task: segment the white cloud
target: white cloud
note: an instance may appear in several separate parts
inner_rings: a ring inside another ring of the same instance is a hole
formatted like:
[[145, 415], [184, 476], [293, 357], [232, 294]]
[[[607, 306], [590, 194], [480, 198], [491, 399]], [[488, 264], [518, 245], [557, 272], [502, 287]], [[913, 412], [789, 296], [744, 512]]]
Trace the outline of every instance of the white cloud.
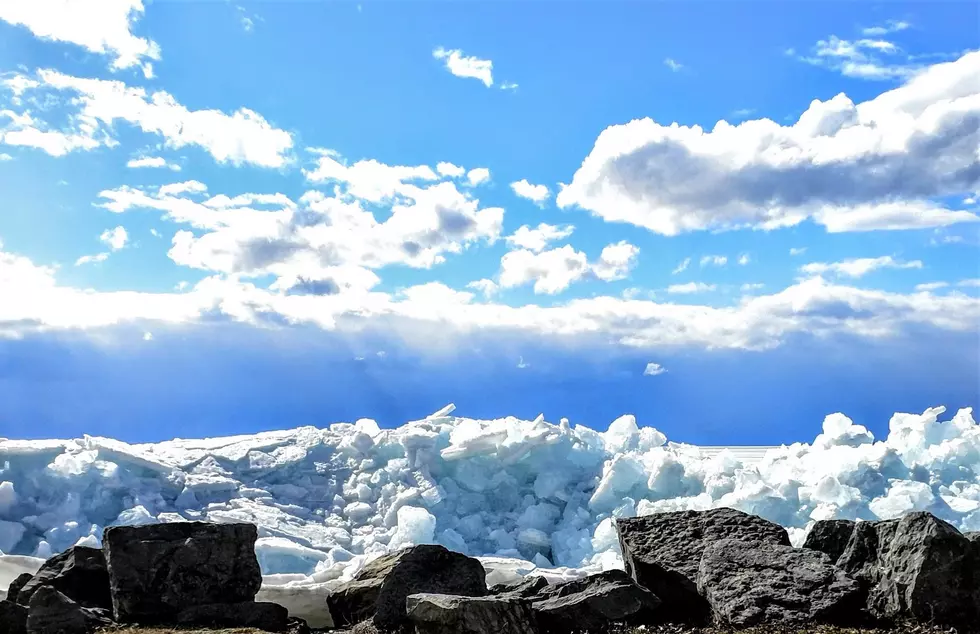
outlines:
[[897, 260], [891, 256], [883, 256], [874, 258], [859, 258], [829, 263], [815, 262], [804, 265], [800, 268], [801, 272], [811, 275], [821, 275], [829, 273], [852, 278], [860, 278], [873, 271], [884, 268], [901, 269], [921, 269], [923, 265], [922, 261], [916, 260], [905, 262]]
[[485, 168], [475, 168], [467, 171], [467, 177], [468, 181], [471, 186], [477, 186], [485, 182], [489, 181], [491, 175], [489, 169]]
[[750, 227], [769, 229], [797, 224], [810, 217], [830, 231], [860, 231], [935, 227], [980, 220], [974, 212], [945, 209], [935, 199], [975, 191], [980, 129], [971, 123], [980, 115], [980, 86], [974, 79], [980, 71], [980, 51], [968, 53], [953, 62], [934, 65], [901, 86], [857, 105], [842, 93], [825, 102], [814, 100], [794, 125], [784, 126], [768, 119], [746, 121], [734, 126], [720, 120], [710, 132], [696, 126], [663, 126], [647, 118], [603, 130], [570, 184], [557, 194], [558, 207], [582, 207], [607, 221], [633, 224], [666, 235], [702, 230]]
[[100, 235], [99, 240], [109, 246], [111, 250], [116, 251], [124, 248], [128, 241], [128, 234], [125, 228], [121, 226], [114, 227], [116, 228], [106, 230]]
[[493, 280], [487, 279], [480, 279], [467, 284], [466, 287], [473, 289], [481, 293], [484, 297], [489, 298], [499, 292], [499, 287]]
[[178, 164], [169, 162], [162, 157], [153, 157], [141, 156], [137, 158], [129, 160], [126, 164], [128, 168], [166, 168], [175, 171], [180, 171], [182, 167]]
[[802, 255], [807, 251], [807, 247], [793, 247], [795, 248], [790, 248], [789, 253], [792, 256]]
[[148, 342], [153, 340], [153, 336], [152, 332], [147, 331], [143, 333], [142, 340]]
[[500, 90], [513, 91], [518, 90], [519, 86], [516, 82], [505, 82], [500, 85]]
[[519, 369], [525, 369], [531, 366], [530, 365], [530, 364], [524, 361], [523, 356], [520, 356], [516, 367]]
[[457, 166], [452, 163], [446, 162], [439, 162], [436, 167], [437, 170], [440, 175], [453, 178], [462, 177], [467, 171], [462, 167]]
[[672, 58], [669, 57], [664, 59], [664, 65], [668, 67], [672, 72], [677, 72], [683, 69], [684, 65], [678, 62]]
[[668, 294], [691, 294], [709, 292], [715, 290], [716, 286], [699, 282], [689, 282], [689, 283], [670, 285], [667, 289]]
[[876, 37], [904, 30], [910, 27], [909, 23], [905, 21], [889, 20], [883, 25], [868, 27], [862, 29], [862, 34], [869, 37]]
[[502, 288], [509, 288], [524, 285], [533, 282], [533, 289], [536, 294], [555, 294], [565, 290], [573, 283], [583, 278], [589, 271], [586, 253], [575, 251], [569, 244], [562, 247], [537, 253], [527, 250], [510, 251], [502, 257], [499, 278], [499, 283]]
[[80, 256], [75, 262], [75, 266], [80, 266], [92, 263], [100, 263], [106, 261], [110, 254], [107, 252], [97, 253], [99, 254]]
[[534, 230], [528, 225], [524, 225], [519, 228], [511, 235], [505, 238], [508, 244], [513, 247], [526, 249], [535, 252], [539, 252], [543, 250], [552, 242], [569, 237], [574, 232], [574, 225], [557, 226], [541, 223]]
[[747, 254], [742, 254], [738, 259], [738, 264], [742, 266], [748, 265], [751, 260], [750, 256]]
[[727, 265], [728, 259], [726, 256], [716, 255], [705, 255], [700, 260], [700, 267], [713, 266], [723, 267], [723, 266]]
[[686, 270], [689, 266], [691, 262], [691, 258], [687, 257], [682, 261], [678, 264], [676, 268], [672, 270], [672, 274], [678, 274]]
[[161, 91], [150, 93], [143, 89], [130, 87], [122, 82], [74, 77], [50, 70], [40, 70], [34, 89], [40, 91], [59, 91], [69, 93], [74, 97], [68, 105], [78, 110], [70, 117], [74, 124], [68, 131], [46, 131], [35, 125], [15, 125], [5, 128], [1, 141], [9, 145], [27, 145], [40, 148], [52, 155], [59, 156], [76, 149], [86, 149], [115, 144], [109, 133], [118, 121], [125, 121], [147, 133], [162, 136], [167, 147], [180, 148], [193, 144], [209, 152], [217, 162], [276, 168], [287, 165], [293, 144], [291, 133], [274, 127], [259, 114], [243, 107], [231, 114], [216, 110], [189, 110], [168, 93]]
[[529, 183], [525, 178], [521, 180], [511, 183], [511, 188], [517, 196], [530, 200], [539, 205], [543, 204], [550, 196], [550, 192], [547, 186], [543, 185], [537, 185]]
[[741, 285], [740, 290], [743, 292], [750, 292], [762, 289], [765, 285], [761, 283], [745, 283]]
[[160, 47], [151, 40], [133, 35], [132, 27], [145, 11], [141, 0], [31, 0], [23, 1], [11, 0], [0, 3], [0, 19], [11, 24], [25, 27], [40, 39], [75, 44], [93, 53], [111, 56], [113, 69], [122, 69], [140, 65], [147, 77], [152, 76], [152, 67], [148, 60], [160, 60]]
[[957, 286], [964, 287], [980, 287], [980, 278], [974, 278], [972, 279], [967, 279], [957, 282]]
[[10, 155], [5, 153], [0, 153], [0, 162], [9, 161], [13, 159], [14, 158]]
[[478, 58], [473, 56], [465, 56], [461, 50], [457, 49], [449, 50], [440, 47], [433, 50], [433, 57], [444, 62], [447, 70], [457, 77], [477, 79], [490, 88], [493, 84], [492, 69], [493, 65], [492, 61]]
[[41, 150], [52, 156], [60, 157], [76, 150], [90, 150], [103, 146], [112, 146], [116, 144], [106, 133], [98, 130], [97, 126], [87, 122], [78, 123], [74, 130], [67, 131], [51, 130], [47, 124], [36, 119], [28, 112], [19, 114], [9, 110], [0, 110], [0, 144], [16, 147], [28, 147]]
[[597, 262], [592, 267], [593, 274], [599, 279], [605, 281], [613, 281], [625, 279], [635, 265], [639, 252], [639, 248], [625, 241], [621, 241], [604, 247]]
[[947, 287], [949, 286], [948, 282], [940, 281], [935, 282], [917, 284], [915, 287], [915, 291], [920, 292], [929, 292]]
[[657, 363], [649, 362], [646, 366], [643, 373], [644, 376], [657, 376], [663, 374], [667, 372], [666, 368]]
[[879, 39], [869, 39], [845, 40], [833, 35], [825, 40], [819, 40], [815, 46], [811, 55], [798, 57], [802, 61], [838, 72], [845, 76], [860, 79], [877, 80], [906, 79], [922, 69], [921, 65], [912, 61], [897, 45], [890, 41]]

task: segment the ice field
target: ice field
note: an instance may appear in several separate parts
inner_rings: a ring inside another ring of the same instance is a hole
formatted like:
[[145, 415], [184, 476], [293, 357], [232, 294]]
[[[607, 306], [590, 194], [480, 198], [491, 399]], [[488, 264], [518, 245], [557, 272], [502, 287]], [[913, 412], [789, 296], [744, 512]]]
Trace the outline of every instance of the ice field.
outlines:
[[730, 506], [786, 525], [795, 543], [801, 542], [810, 521], [828, 518], [882, 519], [926, 509], [965, 530], [980, 530], [980, 429], [967, 408], [949, 418], [941, 406], [919, 414], [895, 414], [882, 441], [841, 414], [828, 415], [814, 441], [775, 448], [705, 448], [669, 442], [657, 429], [639, 426], [632, 415], [621, 416], [603, 433], [578, 425], [513, 419], [477, 420], [454, 416], [452, 405], [428, 417], [386, 430], [370, 420], [231, 437], [132, 445], [106, 438], [38, 441], [0, 440], [0, 551], [17, 557], [0, 557], [0, 585], [52, 554], [76, 544], [98, 545], [105, 525], [205, 519], [220, 522], [249, 521], [260, 526], [256, 549], [267, 587], [332, 586], [351, 578], [366, 560], [392, 549], [416, 543], [437, 543], [482, 559], [492, 584], [534, 572], [557, 579], [622, 565], [612, 518], [668, 510]]

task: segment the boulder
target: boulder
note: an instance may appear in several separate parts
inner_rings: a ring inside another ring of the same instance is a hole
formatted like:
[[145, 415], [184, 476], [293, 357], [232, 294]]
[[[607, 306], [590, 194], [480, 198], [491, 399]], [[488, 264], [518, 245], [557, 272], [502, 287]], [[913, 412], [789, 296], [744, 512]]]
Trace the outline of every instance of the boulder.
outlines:
[[534, 631], [534, 618], [528, 600], [498, 596], [471, 597], [426, 593], [409, 595], [406, 605], [408, 619], [415, 626], [417, 634], [527, 634]]
[[600, 630], [617, 623], [625, 623], [633, 625], [652, 623], [660, 601], [653, 593], [639, 585], [623, 571], [611, 570], [584, 578], [545, 587], [532, 600], [531, 606], [538, 628], [543, 632], [567, 632], [583, 630]]
[[951, 525], [926, 512], [912, 512], [899, 519], [871, 522], [858, 522], [844, 552], [836, 563], [838, 567], [863, 583], [867, 589], [867, 610], [876, 618], [886, 620], [914, 619], [921, 622], [973, 626], [980, 620], [980, 548]]
[[17, 598], [20, 591], [32, 578], [34, 575], [30, 573], [22, 573], [13, 580], [10, 584], [7, 591], [6, 600], [12, 602], [17, 602]]
[[105, 530], [103, 540], [112, 595], [112, 603], [116, 620], [121, 622], [164, 623], [172, 622], [178, 612], [192, 607], [220, 603], [238, 603], [252, 601], [261, 585], [261, 573], [254, 549], [258, 529], [253, 524], [218, 524], [199, 522], [182, 522], [178, 523], [110, 527]]
[[102, 550], [80, 546], [75, 546], [47, 560], [36, 573], [17, 591], [17, 602], [24, 606], [29, 606], [33, 596], [41, 587], [51, 587], [76, 603], [84, 607], [108, 609], [112, 607], [106, 562]]
[[175, 620], [178, 625], [224, 628], [253, 628], [271, 632], [281, 632], [287, 629], [289, 618], [287, 609], [275, 603], [263, 602], [242, 602], [240, 603], [225, 603], [193, 606], [179, 612]]
[[351, 581], [339, 587], [326, 599], [335, 627], [344, 627], [370, 620], [380, 629], [392, 629], [406, 622], [406, 600], [409, 595], [424, 593], [449, 594], [461, 596], [484, 596], [488, 593], [485, 581], [486, 572], [479, 561], [437, 545], [418, 545], [379, 557], [363, 567]]
[[616, 524], [626, 572], [639, 584], [654, 593], [663, 603], [658, 615], [665, 622], [696, 623], [706, 622], [710, 614], [710, 606], [697, 592], [697, 577], [702, 553], [709, 544], [722, 539], [731, 538], [752, 542], [790, 546], [789, 536], [783, 527], [761, 518], [733, 509], [722, 508], [703, 511], [683, 511], [659, 513], [642, 517], [617, 519]]
[[541, 590], [548, 586], [547, 580], [543, 577], [539, 575], [531, 576], [516, 584], [496, 584], [489, 589], [490, 595], [496, 595], [503, 596], [507, 598], [529, 598], [537, 596]]
[[27, 634], [86, 634], [98, 628], [113, 624], [107, 610], [82, 606], [51, 586], [42, 586], [33, 593], [28, 609]]
[[8, 600], [4, 600], [0, 602], [0, 631], [4, 634], [26, 634], [28, 612], [27, 608]]
[[850, 520], [819, 520], [813, 526], [807, 536], [803, 548], [817, 550], [828, 555], [832, 562], [836, 562], [844, 551], [854, 530], [855, 522]]
[[729, 540], [716, 541], [706, 547], [701, 559], [698, 575], [698, 590], [710, 604], [714, 623], [720, 626], [740, 628], [761, 625], [808, 625], [812, 624], [843, 625], [859, 624], [863, 618], [864, 595], [860, 583], [835, 568], [830, 557], [823, 552], [764, 543]]

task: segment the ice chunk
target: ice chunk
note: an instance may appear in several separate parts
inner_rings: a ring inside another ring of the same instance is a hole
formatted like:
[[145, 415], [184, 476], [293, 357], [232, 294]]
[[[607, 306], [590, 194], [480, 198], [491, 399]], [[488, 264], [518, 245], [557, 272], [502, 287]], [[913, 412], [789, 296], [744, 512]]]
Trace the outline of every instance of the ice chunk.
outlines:
[[0, 483], [0, 515], [3, 515], [9, 512], [17, 502], [17, 497], [14, 485], [12, 482], [4, 481]]
[[611, 423], [607, 431], [603, 435], [603, 440], [608, 451], [612, 453], [618, 453], [632, 449], [634, 449], [639, 439], [639, 429], [636, 423], [636, 418], [632, 415], [625, 415], [618, 418]]
[[436, 524], [436, 518], [425, 509], [413, 506], [402, 506], [397, 513], [397, 528], [389, 543], [390, 549], [394, 550], [412, 545], [427, 544], [433, 543]]
[[140, 505], [138, 505], [130, 509], [121, 512], [113, 524], [118, 525], [142, 525], [158, 523], [158, 520], [148, 512], [146, 508]]
[[22, 574], [36, 574], [46, 559], [17, 555], [8, 555], [0, 554], [0, 593], [5, 594], [11, 582]]
[[308, 575], [313, 573], [318, 563], [328, 559], [328, 554], [322, 551], [306, 547], [288, 539], [280, 537], [260, 537], [255, 543], [255, 552], [261, 568], [264, 574], [280, 574], [292, 572]]

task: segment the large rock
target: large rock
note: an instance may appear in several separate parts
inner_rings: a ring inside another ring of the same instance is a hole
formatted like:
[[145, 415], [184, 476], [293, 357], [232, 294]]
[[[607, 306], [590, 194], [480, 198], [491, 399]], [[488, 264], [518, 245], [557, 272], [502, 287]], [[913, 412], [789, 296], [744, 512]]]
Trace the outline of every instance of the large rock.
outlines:
[[535, 630], [534, 619], [528, 600], [498, 596], [468, 597], [440, 594], [423, 593], [408, 596], [406, 605], [408, 620], [415, 625], [417, 634], [527, 634]]
[[8, 588], [6, 596], [6, 600], [12, 602], [17, 602], [17, 598], [20, 592], [27, 583], [32, 579], [34, 575], [30, 573], [22, 573], [11, 582]]
[[217, 524], [198, 522], [109, 527], [105, 530], [103, 539], [112, 593], [112, 604], [116, 619], [121, 622], [160, 623], [172, 622], [178, 612], [195, 606], [252, 601], [261, 585], [261, 573], [254, 549], [258, 529], [253, 524]]
[[838, 567], [866, 585], [868, 593], [867, 610], [878, 619], [891, 620], [912, 618], [919, 621], [974, 626], [980, 618], [980, 548], [951, 525], [926, 512], [914, 512], [894, 520], [857, 523], [847, 547], [837, 563]]
[[565, 632], [604, 629], [615, 623], [641, 624], [652, 623], [655, 617], [655, 613], [661, 602], [653, 593], [637, 584], [623, 571], [611, 570], [584, 578], [546, 587], [540, 590], [531, 605], [538, 628], [543, 632]]
[[28, 634], [86, 634], [98, 628], [113, 624], [107, 610], [83, 607], [51, 586], [43, 586], [33, 593], [28, 610], [27, 629]]
[[112, 607], [110, 594], [109, 579], [105, 559], [102, 550], [81, 546], [75, 546], [47, 560], [38, 571], [20, 589], [17, 594], [17, 603], [28, 607], [34, 594], [42, 587], [54, 588], [73, 601], [85, 607], [108, 609]]
[[816, 550], [798, 549], [788, 546], [732, 540], [721, 540], [708, 545], [701, 558], [698, 576], [698, 590], [710, 604], [714, 623], [724, 627], [746, 627], [758, 625], [793, 625], [816, 624], [845, 625], [860, 623], [863, 617], [864, 595], [860, 584], [835, 568], [829, 556]]
[[8, 600], [4, 600], [0, 602], [0, 633], [7, 634], [25, 634], [27, 625], [28, 612], [26, 607], [17, 604]]
[[489, 589], [490, 595], [498, 595], [507, 598], [529, 598], [536, 597], [540, 591], [547, 587], [548, 583], [546, 579], [539, 575], [533, 575], [528, 577], [519, 583], [511, 584], [496, 584]]
[[854, 529], [855, 522], [850, 520], [819, 520], [813, 526], [807, 536], [803, 548], [817, 550], [828, 555], [833, 563], [837, 561], [846, 548]]
[[263, 602], [241, 602], [192, 606], [179, 612], [175, 620], [176, 624], [221, 628], [253, 628], [273, 632], [281, 632], [287, 628], [289, 617], [287, 609], [275, 603]]
[[700, 623], [708, 619], [711, 607], [697, 592], [697, 577], [702, 553], [709, 544], [722, 539], [731, 538], [747, 541], [789, 546], [790, 542], [786, 530], [770, 521], [733, 509], [722, 508], [705, 511], [684, 511], [660, 513], [641, 517], [617, 519], [616, 525], [626, 570], [638, 584], [651, 590], [663, 603], [658, 616], [666, 622]]
[[486, 572], [479, 561], [437, 545], [419, 545], [388, 554], [374, 560], [361, 569], [352, 581], [341, 586], [326, 599], [335, 627], [344, 627], [371, 619], [379, 629], [392, 629], [406, 622], [406, 600], [409, 595], [424, 593], [448, 594], [463, 596], [484, 596], [488, 593], [485, 581]]

